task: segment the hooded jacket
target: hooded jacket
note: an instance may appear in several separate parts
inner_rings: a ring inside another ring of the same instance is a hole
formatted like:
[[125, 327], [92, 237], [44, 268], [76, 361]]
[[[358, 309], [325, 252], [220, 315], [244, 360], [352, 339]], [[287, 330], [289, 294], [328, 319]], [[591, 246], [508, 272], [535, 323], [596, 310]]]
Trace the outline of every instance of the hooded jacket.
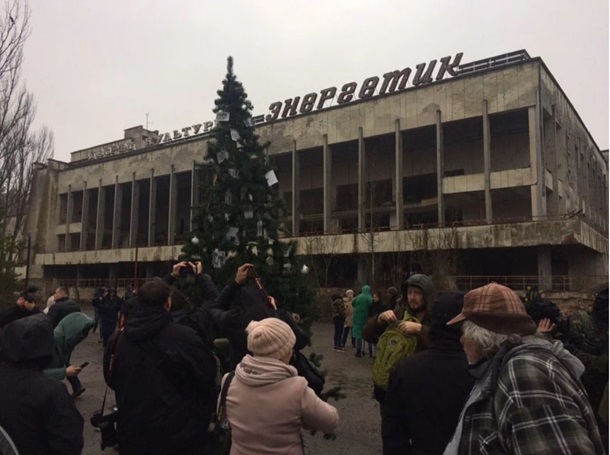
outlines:
[[363, 328], [367, 321], [369, 309], [372, 303], [372, 295], [370, 286], [364, 285], [362, 288], [361, 293], [353, 299], [354, 315], [354, 323], [352, 331], [353, 337], [357, 339], [363, 339]]
[[565, 350], [560, 342], [550, 343], [534, 336], [523, 338], [523, 344], [503, 346], [493, 357], [471, 369], [477, 380], [463, 410], [453, 438], [445, 450], [444, 455], [491, 453], [497, 454], [510, 453], [554, 454], [583, 453], [599, 454], [604, 452], [594, 415], [579, 377], [584, 370], [581, 362]]
[[14, 442], [20, 454], [53, 455], [80, 455], [83, 445], [83, 419], [63, 384], [44, 375], [41, 370], [51, 360], [53, 353], [53, 329], [46, 315], [40, 314], [18, 320], [4, 327], [0, 340], [0, 390], [4, 391], [0, 396], [0, 426], [4, 428]]
[[[420, 288], [424, 295], [425, 307], [426, 311], [420, 321], [422, 325], [420, 333], [417, 335], [419, 346], [426, 347], [429, 345], [429, 333], [430, 319], [427, 311], [434, 301], [437, 295], [437, 291], [432, 281], [427, 275], [419, 274], [415, 274], [402, 284], [402, 289], [404, 294], [400, 302], [393, 310], [397, 320], [402, 320], [406, 311], [413, 316], [417, 316], [413, 310], [409, 307], [406, 295], [409, 286], [414, 286]], [[363, 336], [365, 340], [372, 341], [380, 337], [387, 325], [379, 321], [377, 316], [368, 319], [363, 330]]]
[[65, 378], [65, 368], [69, 361], [71, 354], [75, 347], [83, 341], [88, 335], [90, 331], [95, 325], [95, 321], [80, 311], [66, 315], [53, 331], [54, 344], [53, 357], [51, 362], [43, 372], [54, 379], [61, 380]]
[[[127, 318], [124, 331], [117, 331], [108, 345], [104, 357], [104, 374], [106, 382], [115, 392], [119, 413], [117, 425], [117, 436], [122, 455], [164, 455], [178, 453], [187, 455], [204, 453], [208, 427], [215, 401], [215, 380], [217, 367], [216, 360], [193, 329], [172, 323], [170, 313], [161, 307], [149, 307], [140, 305], [137, 310]], [[115, 343], [114, 337], [121, 337], [116, 341], [114, 371], [109, 372], [109, 362]]]
[[255, 455], [262, 454], [303, 455], [302, 441], [300, 432], [302, 428], [330, 433], [338, 427], [339, 418], [337, 410], [317, 397], [304, 378], [298, 376], [295, 368], [276, 359], [246, 355], [236, 369], [235, 375], [228, 389], [226, 404], [226, 413], [232, 429], [232, 440], [231, 455]]

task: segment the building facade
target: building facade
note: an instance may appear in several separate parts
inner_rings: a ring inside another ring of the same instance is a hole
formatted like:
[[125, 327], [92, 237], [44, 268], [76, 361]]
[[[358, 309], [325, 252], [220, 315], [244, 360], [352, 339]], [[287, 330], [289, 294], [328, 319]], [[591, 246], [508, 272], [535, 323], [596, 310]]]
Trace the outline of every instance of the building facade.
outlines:
[[[534, 282], [544, 289], [575, 288], [583, 276], [598, 280], [608, 275], [608, 153], [600, 150], [568, 98], [542, 60], [520, 51], [462, 65], [460, 57], [440, 59], [436, 81], [432, 79], [436, 61], [419, 65], [412, 81], [410, 68], [342, 86], [270, 105], [270, 115], [255, 117], [257, 135], [271, 142], [267, 153], [277, 166], [278, 190], [289, 207], [286, 237], [298, 242], [300, 254], [327, 258], [328, 285], [347, 285], [356, 281], [393, 282], [414, 269], [456, 275], [472, 286], [482, 277], [506, 277], [509, 286]], [[123, 282], [163, 273], [190, 235], [192, 214], [198, 207], [200, 188], [196, 163], [204, 160], [214, 122], [206, 122], [163, 134], [140, 127], [127, 129], [123, 139], [72, 153], [70, 163], [53, 160], [37, 166], [27, 225], [34, 241], [29, 277], [47, 282], [93, 286], [102, 281]]]

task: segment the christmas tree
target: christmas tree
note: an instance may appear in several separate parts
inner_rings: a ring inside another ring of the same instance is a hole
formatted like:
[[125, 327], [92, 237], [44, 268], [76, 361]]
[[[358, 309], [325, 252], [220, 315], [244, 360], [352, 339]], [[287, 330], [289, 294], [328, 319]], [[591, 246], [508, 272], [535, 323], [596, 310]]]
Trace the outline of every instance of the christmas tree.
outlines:
[[201, 260], [205, 273], [209, 273], [219, 288], [232, 281], [237, 267], [245, 263], [253, 264], [268, 294], [275, 298], [280, 308], [300, 315], [304, 326], [308, 327], [316, 316], [315, 298], [307, 277], [303, 272], [308, 270], [296, 255], [296, 243], [279, 240], [284, 229], [281, 219], [286, 213], [286, 205], [280, 197], [274, 165], [265, 152], [270, 143], [261, 143], [253, 128], [251, 112], [253, 108], [241, 83], [237, 79], [233, 71], [233, 58], [228, 57], [227, 73], [215, 102], [216, 126], [213, 133], [215, 138], [208, 143], [208, 151], [204, 161], [198, 165], [200, 184], [200, 206], [195, 210], [194, 229], [183, 248], [181, 259]]

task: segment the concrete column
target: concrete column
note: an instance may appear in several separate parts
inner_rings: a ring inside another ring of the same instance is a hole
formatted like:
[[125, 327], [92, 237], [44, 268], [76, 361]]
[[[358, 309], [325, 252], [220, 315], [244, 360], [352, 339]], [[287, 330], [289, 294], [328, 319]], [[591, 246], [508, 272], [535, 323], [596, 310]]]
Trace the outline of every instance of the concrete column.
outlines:
[[531, 175], [533, 182], [530, 188], [531, 197], [532, 215], [533, 219], [539, 219], [546, 215], [546, 204], [544, 186], [544, 170], [542, 158], [541, 137], [541, 128], [539, 102], [539, 94], [538, 92], [536, 106], [528, 107], [528, 121]]
[[108, 266], [109, 274], [108, 278], [110, 287], [114, 287], [117, 275], [117, 266], [113, 264], [112, 264]]
[[136, 174], [134, 171], [132, 174], [132, 191], [131, 195], [130, 218], [129, 246], [134, 248], [137, 244], [137, 237], [139, 226], [139, 219], [140, 197], [140, 184], [136, 180]]
[[400, 128], [400, 119], [396, 119], [395, 122], [395, 197], [396, 205], [395, 209], [396, 221], [396, 229], [400, 230], [404, 228], [404, 208], [403, 185], [404, 170], [403, 161], [402, 138], [402, 134]]
[[300, 220], [300, 158], [297, 150], [296, 141], [293, 141], [292, 158], [292, 232], [293, 236], [299, 236]]
[[113, 206], [113, 214], [112, 237], [112, 248], [114, 249], [119, 248], [120, 239], [121, 233], [121, 216], [122, 194], [122, 186], [118, 182], [118, 176], [115, 176], [115, 186]]
[[444, 173], [444, 153], [443, 134], [441, 118], [441, 111], [437, 109], [436, 114], [436, 165], [437, 177], [438, 223], [439, 226], [444, 226], [445, 222], [445, 210], [443, 192], [442, 186]]
[[559, 172], [557, 142], [556, 108], [554, 104], [552, 107], [551, 131], [549, 133], [550, 144], [548, 154], [551, 158], [550, 165], [553, 176], [553, 190], [550, 202], [551, 205], [550, 210], [555, 215], [561, 213], [562, 209], [560, 206], [559, 193], [559, 185], [558, 176]]
[[195, 214], [195, 210], [199, 205], [199, 187], [200, 183], [199, 178], [199, 174], [197, 170], [197, 166], [195, 160], [193, 162], [191, 173], [191, 197], [190, 218], [189, 229], [191, 232], [195, 230], [194, 220]]
[[175, 242], [175, 232], [177, 216], [177, 177], [175, 173], [175, 166], [172, 164], [171, 166], [169, 188], [169, 196], [168, 219], [168, 245], [173, 245]]
[[366, 232], [366, 151], [365, 142], [363, 136], [363, 128], [359, 126], [358, 141], [358, 232]]
[[99, 179], [98, 189], [97, 212], [96, 221], [95, 244], [95, 249], [98, 250], [102, 248], [102, 245], [104, 233], [105, 202], [105, 191], [102, 185], [102, 179]]
[[546, 290], [552, 290], [552, 269], [551, 252], [551, 248], [547, 246], [542, 246], [537, 248], [538, 264], [539, 285], [541, 291]]
[[89, 193], [87, 189], [87, 182], [84, 180], [82, 203], [81, 233], [80, 242], [79, 248], [81, 251], [86, 250], [87, 246], [88, 222], [89, 200]]
[[146, 265], [145, 263], [145, 278], [148, 279], [152, 278], [154, 275], [153, 266], [151, 263], [147, 263]]
[[149, 209], [148, 232], [148, 245], [153, 246], [155, 239], [155, 226], [156, 204], [156, 187], [157, 189], [156, 181], [154, 175], [154, 169], [151, 169], [151, 176], [149, 182]]
[[66, 201], [66, 232], [64, 246], [64, 251], [71, 251], [70, 232], [69, 228], [73, 218], [73, 205], [72, 192], [71, 185], [68, 185], [68, 191]]
[[[370, 280], [372, 279], [372, 269], [371, 265], [370, 255], [363, 255], [358, 257], [357, 264], [358, 264], [357, 269], [357, 282], [364, 284], [370, 284]], [[358, 293], [355, 289], [354, 292], [356, 296]]]
[[332, 154], [328, 144], [328, 136], [324, 133], [323, 138], [323, 215], [324, 233], [328, 234], [332, 232], [331, 223], [332, 193], [332, 181], [331, 177], [332, 173]]
[[487, 100], [483, 100], [482, 104], [483, 120], [483, 148], [484, 170], [484, 184], [485, 206], [486, 219], [487, 223], [491, 223], [493, 218], [492, 209], [491, 186], [491, 181], [490, 177], [491, 171], [491, 160], [490, 149], [491, 145], [490, 130], [490, 123], [488, 113], [488, 104]]

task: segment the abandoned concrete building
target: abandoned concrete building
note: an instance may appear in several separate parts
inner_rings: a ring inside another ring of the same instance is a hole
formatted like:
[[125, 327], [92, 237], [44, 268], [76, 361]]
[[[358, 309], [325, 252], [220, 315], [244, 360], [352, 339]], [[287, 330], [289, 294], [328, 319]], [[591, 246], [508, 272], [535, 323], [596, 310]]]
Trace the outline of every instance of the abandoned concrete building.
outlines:
[[[542, 289], [577, 288], [581, 278], [608, 279], [608, 163], [581, 118], [541, 58], [531, 58], [525, 50], [470, 63], [448, 65], [452, 77], [431, 79], [432, 61], [424, 78], [420, 70], [415, 83], [405, 86], [411, 70], [384, 75], [384, 87], [376, 95], [369, 90], [380, 78], [367, 78], [357, 98], [355, 83], [345, 85], [336, 105], [312, 107], [316, 94], [305, 95], [299, 111], [298, 98], [270, 105], [271, 115], [255, 117], [257, 133], [271, 144], [267, 152], [278, 168], [278, 190], [289, 206], [286, 237], [299, 241], [299, 254], [332, 256], [329, 285], [343, 286], [370, 280], [372, 272], [385, 283], [414, 270], [423, 270], [436, 252], [442, 253], [432, 265], [454, 275], [464, 289], [492, 279], [518, 288], [525, 284], [539, 284]], [[193, 210], [197, 210], [199, 189], [196, 163], [204, 159], [214, 122], [207, 122], [165, 134], [139, 127], [127, 129], [123, 139], [72, 153], [70, 163], [53, 160], [37, 166], [27, 228], [34, 238], [29, 278], [55, 284], [90, 286], [133, 283], [134, 277], [144, 278], [165, 273], [190, 233]], [[324, 89], [321, 95], [331, 99], [337, 90]]]

